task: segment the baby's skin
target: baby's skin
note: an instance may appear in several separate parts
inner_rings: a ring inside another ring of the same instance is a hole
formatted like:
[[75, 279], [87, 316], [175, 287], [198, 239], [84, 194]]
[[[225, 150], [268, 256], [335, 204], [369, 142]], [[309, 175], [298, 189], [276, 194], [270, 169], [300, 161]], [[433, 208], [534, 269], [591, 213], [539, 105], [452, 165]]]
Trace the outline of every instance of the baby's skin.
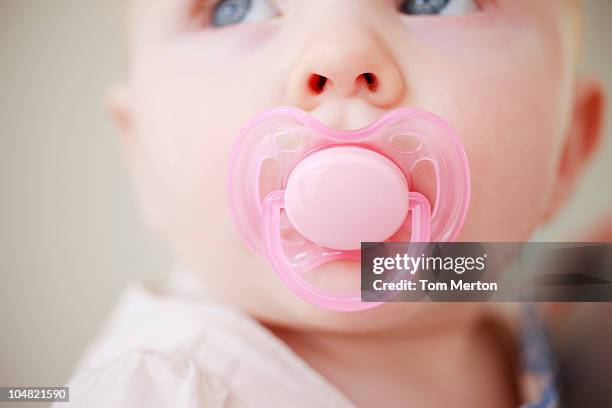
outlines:
[[[391, 303], [364, 312], [342, 313], [319, 309], [296, 297], [282, 285], [268, 265], [245, 248], [230, 218], [225, 187], [229, 154], [240, 127], [255, 114], [275, 106], [295, 106], [336, 129], [357, 129], [378, 119], [391, 109], [409, 106], [431, 111], [445, 119], [458, 133], [469, 157], [473, 190], [469, 212], [459, 241], [525, 241], [534, 229], [551, 218], [572, 191], [583, 167], [595, 150], [600, 136], [604, 102], [600, 85], [576, 76], [580, 23], [580, 5], [571, 0], [441, 0], [437, 1], [361, 0], [132, 0], [129, 5], [129, 72], [125, 81], [110, 92], [110, 107], [122, 132], [122, 147], [149, 226], [167, 241], [183, 264], [200, 278], [216, 300], [240, 307], [270, 329], [349, 398], [362, 406], [391, 406], [410, 401], [416, 406], [516, 406], [519, 399], [513, 368], [514, 350], [506, 344], [508, 326], [499, 312], [481, 304]], [[358, 282], [359, 266], [353, 263], [335, 261], [310, 273], [309, 281], [324, 288], [350, 288]], [[431, 181], [425, 176], [415, 178], [415, 189], [431, 197]]]

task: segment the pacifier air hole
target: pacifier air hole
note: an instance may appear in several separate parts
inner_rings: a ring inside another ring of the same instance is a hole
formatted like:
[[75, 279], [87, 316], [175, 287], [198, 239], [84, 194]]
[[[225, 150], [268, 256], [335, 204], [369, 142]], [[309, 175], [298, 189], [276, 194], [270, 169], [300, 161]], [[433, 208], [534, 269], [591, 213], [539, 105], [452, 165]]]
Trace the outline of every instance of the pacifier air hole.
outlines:
[[389, 139], [389, 143], [392, 148], [397, 151], [401, 153], [414, 153], [419, 151], [422, 147], [422, 143], [421, 138], [415, 135], [409, 134], [393, 134]]
[[260, 203], [270, 192], [278, 190], [282, 188], [282, 168], [280, 162], [276, 159], [268, 157], [262, 161], [258, 179]]
[[273, 142], [275, 147], [278, 151], [285, 152], [293, 152], [297, 151], [303, 147], [303, 135], [299, 130], [295, 129], [285, 129], [287, 130], [282, 130], [274, 134], [273, 138]]
[[422, 159], [417, 162], [412, 169], [411, 174], [412, 188], [425, 196], [431, 204], [432, 217], [436, 212], [438, 199], [439, 179], [439, 175], [432, 160]]

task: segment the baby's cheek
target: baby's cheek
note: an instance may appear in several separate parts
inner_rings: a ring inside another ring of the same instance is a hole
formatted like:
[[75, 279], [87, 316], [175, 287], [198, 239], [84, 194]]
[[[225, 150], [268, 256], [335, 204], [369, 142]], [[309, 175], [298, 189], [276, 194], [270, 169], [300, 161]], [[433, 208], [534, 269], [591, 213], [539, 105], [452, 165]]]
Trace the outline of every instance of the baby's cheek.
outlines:
[[[448, 88], [457, 90], [430, 103], [437, 104], [441, 115], [445, 115], [463, 139], [470, 163], [472, 182], [472, 199], [470, 209], [460, 239], [465, 240], [496, 241], [522, 241], [527, 240], [547, 209], [552, 186], [555, 180], [568, 101], [566, 85], [569, 81], [564, 70], [537, 58], [530, 60], [528, 53], [521, 53], [519, 49], [515, 54], [527, 62], [520, 68], [508, 62], [508, 66], [500, 65], [498, 69], [476, 69], [467, 65], [461, 76], [461, 86], [453, 85], [451, 79], [447, 83]], [[499, 60], [504, 61], [506, 57], [500, 55]]]
[[[521, 78], [515, 77], [498, 83], [498, 92], [480, 93], [482, 102], [470, 116], [476, 118], [473, 122], [462, 125], [472, 172], [473, 190], [472, 204], [463, 234], [464, 239], [491, 240], [527, 240], [547, 209], [551, 189], [556, 177], [562, 131], [560, 114], [564, 109], [560, 103], [562, 94], [555, 84], [557, 78], [552, 75], [535, 83], [527, 75]], [[539, 89], [535, 94], [531, 89]]]
[[150, 165], [150, 182], [157, 186], [155, 199], [163, 208], [164, 218], [175, 221], [184, 220], [199, 208], [200, 219], [207, 216], [202, 210], [203, 203], [214, 211], [221, 205], [220, 201], [224, 176], [225, 164], [229, 150], [230, 141], [227, 136], [232, 130], [232, 121], [228, 119], [229, 113], [239, 115], [239, 112], [223, 109], [228, 106], [227, 96], [210, 76], [195, 73], [195, 69], [190, 71], [183, 67], [154, 60], [147, 69], [141, 69], [134, 77], [137, 134], [143, 159]]
[[[208, 274], [207, 280], [217, 294], [236, 292], [234, 282], [242, 282], [250, 290], [264, 281], [248, 282], [238, 278], [243, 270], [247, 279], [259, 275], [252, 271], [257, 268], [256, 258], [243, 245], [230, 218], [226, 198], [227, 166], [231, 149], [241, 126], [254, 115], [274, 104], [272, 92], [261, 92], [253, 89], [252, 78], [243, 74], [248, 71], [257, 76], [257, 68], [237, 67], [240, 72], [233, 72], [227, 66], [224, 72], [214, 69], [204, 71], [201, 64], [181, 64], [180, 59], [167, 66], [162, 60], [150, 64], [135, 75], [135, 121], [139, 154], [146, 165], [144, 180], [149, 187], [146, 199], [157, 209], [162, 231], [176, 252], [180, 260], [199, 274]], [[238, 292], [238, 296], [248, 299], [248, 294]], [[265, 276], [276, 279], [269, 271]], [[226, 275], [226, 269], [235, 271]], [[261, 81], [265, 82], [264, 76], [259, 76]]]

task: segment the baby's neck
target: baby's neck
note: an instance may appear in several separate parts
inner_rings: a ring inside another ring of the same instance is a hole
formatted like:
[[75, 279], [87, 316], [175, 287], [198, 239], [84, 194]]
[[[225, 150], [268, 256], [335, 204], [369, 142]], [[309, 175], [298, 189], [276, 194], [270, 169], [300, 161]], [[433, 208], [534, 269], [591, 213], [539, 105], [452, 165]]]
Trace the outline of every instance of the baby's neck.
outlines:
[[371, 333], [349, 334], [292, 330], [274, 327], [268, 327], [311, 366], [359, 406], [400, 406], [410, 402], [410, 406], [451, 406], [490, 407], [517, 406], [519, 402], [516, 381], [516, 353], [506, 326], [488, 315], [478, 319], [439, 328], [434, 331], [418, 332], [403, 330]]

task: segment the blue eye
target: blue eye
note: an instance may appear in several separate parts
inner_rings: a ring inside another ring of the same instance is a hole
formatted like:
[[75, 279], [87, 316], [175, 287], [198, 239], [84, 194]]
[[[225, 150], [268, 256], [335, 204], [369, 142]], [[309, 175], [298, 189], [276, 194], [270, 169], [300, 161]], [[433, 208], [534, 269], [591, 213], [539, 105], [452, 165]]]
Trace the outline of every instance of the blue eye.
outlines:
[[410, 15], [457, 15], [464, 14], [477, 9], [476, 4], [476, 0], [406, 0], [401, 3], [399, 12]]
[[211, 24], [216, 27], [221, 27], [251, 21], [257, 21], [272, 17], [278, 14], [277, 10], [266, 0], [220, 0], [215, 6], [212, 12], [211, 19]]

